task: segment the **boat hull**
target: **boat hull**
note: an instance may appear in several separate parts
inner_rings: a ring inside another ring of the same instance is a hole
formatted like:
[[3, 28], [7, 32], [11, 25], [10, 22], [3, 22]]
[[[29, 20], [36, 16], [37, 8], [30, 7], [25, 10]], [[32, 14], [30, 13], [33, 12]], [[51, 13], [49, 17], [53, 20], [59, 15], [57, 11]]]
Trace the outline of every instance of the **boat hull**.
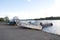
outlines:
[[30, 28], [33, 29], [42, 30], [42, 26], [40, 25], [35, 25], [27, 24], [21, 23], [23, 24], [16, 24], [20, 27]]

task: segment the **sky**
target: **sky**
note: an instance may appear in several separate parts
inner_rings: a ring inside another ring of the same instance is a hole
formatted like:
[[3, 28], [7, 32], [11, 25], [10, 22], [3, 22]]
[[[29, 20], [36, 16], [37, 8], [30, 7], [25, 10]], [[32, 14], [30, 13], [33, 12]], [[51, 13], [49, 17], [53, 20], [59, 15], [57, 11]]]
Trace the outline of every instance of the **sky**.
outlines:
[[10, 18], [14, 17], [15, 16], [16, 16], [21, 19], [29, 19], [39, 18], [43, 17], [41, 18], [45, 17], [56, 16], [60, 16], [59, 14], [60, 12], [60, 0], [0, 0], [0, 17], [3, 17], [8, 16]]

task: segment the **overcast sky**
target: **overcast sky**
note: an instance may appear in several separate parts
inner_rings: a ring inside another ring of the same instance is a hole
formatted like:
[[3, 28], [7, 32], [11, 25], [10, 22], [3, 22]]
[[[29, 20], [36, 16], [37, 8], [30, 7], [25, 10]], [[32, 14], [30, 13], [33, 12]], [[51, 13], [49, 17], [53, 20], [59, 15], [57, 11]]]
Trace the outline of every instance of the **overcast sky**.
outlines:
[[17, 16], [21, 19], [30, 19], [33, 18], [31, 19], [36, 18], [46, 17], [55, 16], [60, 16], [59, 14], [60, 12], [60, 0], [0, 0], [0, 17], [9, 16], [7, 17], [11, 18], [15, 16]]

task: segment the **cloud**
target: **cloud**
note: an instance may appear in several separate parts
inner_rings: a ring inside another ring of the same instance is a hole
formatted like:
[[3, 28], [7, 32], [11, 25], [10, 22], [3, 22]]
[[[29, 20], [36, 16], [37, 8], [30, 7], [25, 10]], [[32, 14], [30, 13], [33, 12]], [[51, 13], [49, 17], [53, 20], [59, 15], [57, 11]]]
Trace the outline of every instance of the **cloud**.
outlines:
[[45, 9], [41, 10], [47, 15], [44, 16], [60, 16], [60, 0], [54, 0], [54, 3], [52, 7], [44, 10]]
[[60, 0], [55, 0], [55, 4], [53, 8], [54, 12], [53, 12], [55, 16], [60, 16]]
[[29, 2], [32, 0], [27, 0]]

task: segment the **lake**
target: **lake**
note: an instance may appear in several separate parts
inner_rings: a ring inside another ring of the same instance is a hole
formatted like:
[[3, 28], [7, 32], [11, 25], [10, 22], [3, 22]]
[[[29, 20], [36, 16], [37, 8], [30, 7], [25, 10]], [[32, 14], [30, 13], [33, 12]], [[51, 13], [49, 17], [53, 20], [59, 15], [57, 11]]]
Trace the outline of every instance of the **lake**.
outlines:
[[53, 26], [51, 27], [44, 28], [43, 31], [50, 33], [51, 33], [55, 34], [60, 35], [60, 20], [43, 20], [39, 22], [52, 22], [53, 24]]
[[26, 23], [27, 22], [31, 21], [32, 23], [40, 25], [40, 22], [46, 23], [46, 22], [54, 24], [53, 25], [53, 26], [41, 29], [46, 32], [55, 34], [60, 35], [60, 20], [29, 20], [27, 21], [22, 21]]

